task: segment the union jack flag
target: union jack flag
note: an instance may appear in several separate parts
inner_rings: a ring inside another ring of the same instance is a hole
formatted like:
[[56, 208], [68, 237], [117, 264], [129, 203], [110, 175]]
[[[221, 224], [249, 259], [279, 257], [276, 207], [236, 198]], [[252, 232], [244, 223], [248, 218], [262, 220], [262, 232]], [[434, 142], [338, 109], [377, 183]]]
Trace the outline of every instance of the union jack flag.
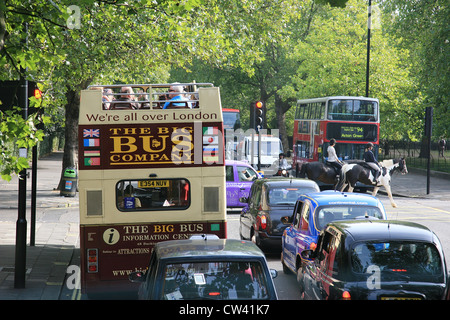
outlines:
[[98, 129], [83, 129], [83, 137], [99, 137], [100, 135], [100, 130]]

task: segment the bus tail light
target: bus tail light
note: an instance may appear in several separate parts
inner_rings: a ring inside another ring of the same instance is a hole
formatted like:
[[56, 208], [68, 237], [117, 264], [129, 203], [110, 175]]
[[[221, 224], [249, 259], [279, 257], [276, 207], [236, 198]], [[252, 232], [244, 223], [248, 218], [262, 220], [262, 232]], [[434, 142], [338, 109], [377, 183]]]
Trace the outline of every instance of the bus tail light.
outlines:
[[87, 267], [88, 273], [94, 273], [98, 272], [98, 249], [90, 248], [91, 249], [87, 249]]

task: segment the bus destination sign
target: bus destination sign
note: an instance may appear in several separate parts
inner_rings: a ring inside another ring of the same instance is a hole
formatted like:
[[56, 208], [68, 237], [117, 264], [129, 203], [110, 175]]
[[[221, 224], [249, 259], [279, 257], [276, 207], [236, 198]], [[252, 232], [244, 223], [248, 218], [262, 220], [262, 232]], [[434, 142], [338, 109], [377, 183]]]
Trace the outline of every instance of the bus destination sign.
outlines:
[[373, 142], [377, 141], [378, 131], [377, 125], [373, 124], [361, 124], [351, 123], [335, 122], [327, 123], [326, 135], [327, 139], [335, 138], [336, 140], [355, 141], [368, 141]]
[[341, 139], [345, 139], [358, 140], [364, 139], [364, 131], [363, 127], [359, 126], [342, 126], [341, 129]]

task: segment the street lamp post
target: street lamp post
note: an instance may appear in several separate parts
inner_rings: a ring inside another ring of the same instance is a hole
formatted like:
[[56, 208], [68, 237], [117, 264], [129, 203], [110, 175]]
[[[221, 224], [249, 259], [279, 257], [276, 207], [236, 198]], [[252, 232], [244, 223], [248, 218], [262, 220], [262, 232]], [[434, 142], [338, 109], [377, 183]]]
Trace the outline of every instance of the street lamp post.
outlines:
[[368, 11], [368, 31], [367, 50], [367, 55], [366, 74], [366, 97], [369, 97], [369, 87], [370, 61], [370, 49], [371, 29], [371, 19], [372, 11], [371, 0], [369, 0]]

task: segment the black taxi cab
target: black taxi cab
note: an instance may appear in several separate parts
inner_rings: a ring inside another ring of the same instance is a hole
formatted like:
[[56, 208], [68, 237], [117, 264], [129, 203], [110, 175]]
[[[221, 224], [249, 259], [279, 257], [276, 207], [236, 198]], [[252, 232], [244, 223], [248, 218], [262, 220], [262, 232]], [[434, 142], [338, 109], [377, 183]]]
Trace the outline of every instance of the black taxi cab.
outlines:
[[251, 242], [233, 239], [221, 239], [213, 235], [204, 235], [185, 240], [174, 240], [157, 243], [152, 253], [148, 270], [144, 272], [135, 272], [130, 274], [129, 279], [133, 282], [140, 282], [138, 298], [142, 300], [235, 300], [276, 300], [277, 296], [273, 281], [277, 274], [276, 270], [269, 270], [265, 256], [259, 248]]
[[305, 259], [312, 259], [304, 264], [302, 272], [299, 278], [301, 295], [304, 299], [333, 300], [440, 300], [445, 299], [446, 290], [448, 279], [446, 262], [441, 244], [437, 236], [425, 226], [415, 223], [409, 222], [382, 220], [371, 220], [367, 221], [343, 221], [330, 223], [321, 233], [315, 250], [304, 250], [301, 255]]

